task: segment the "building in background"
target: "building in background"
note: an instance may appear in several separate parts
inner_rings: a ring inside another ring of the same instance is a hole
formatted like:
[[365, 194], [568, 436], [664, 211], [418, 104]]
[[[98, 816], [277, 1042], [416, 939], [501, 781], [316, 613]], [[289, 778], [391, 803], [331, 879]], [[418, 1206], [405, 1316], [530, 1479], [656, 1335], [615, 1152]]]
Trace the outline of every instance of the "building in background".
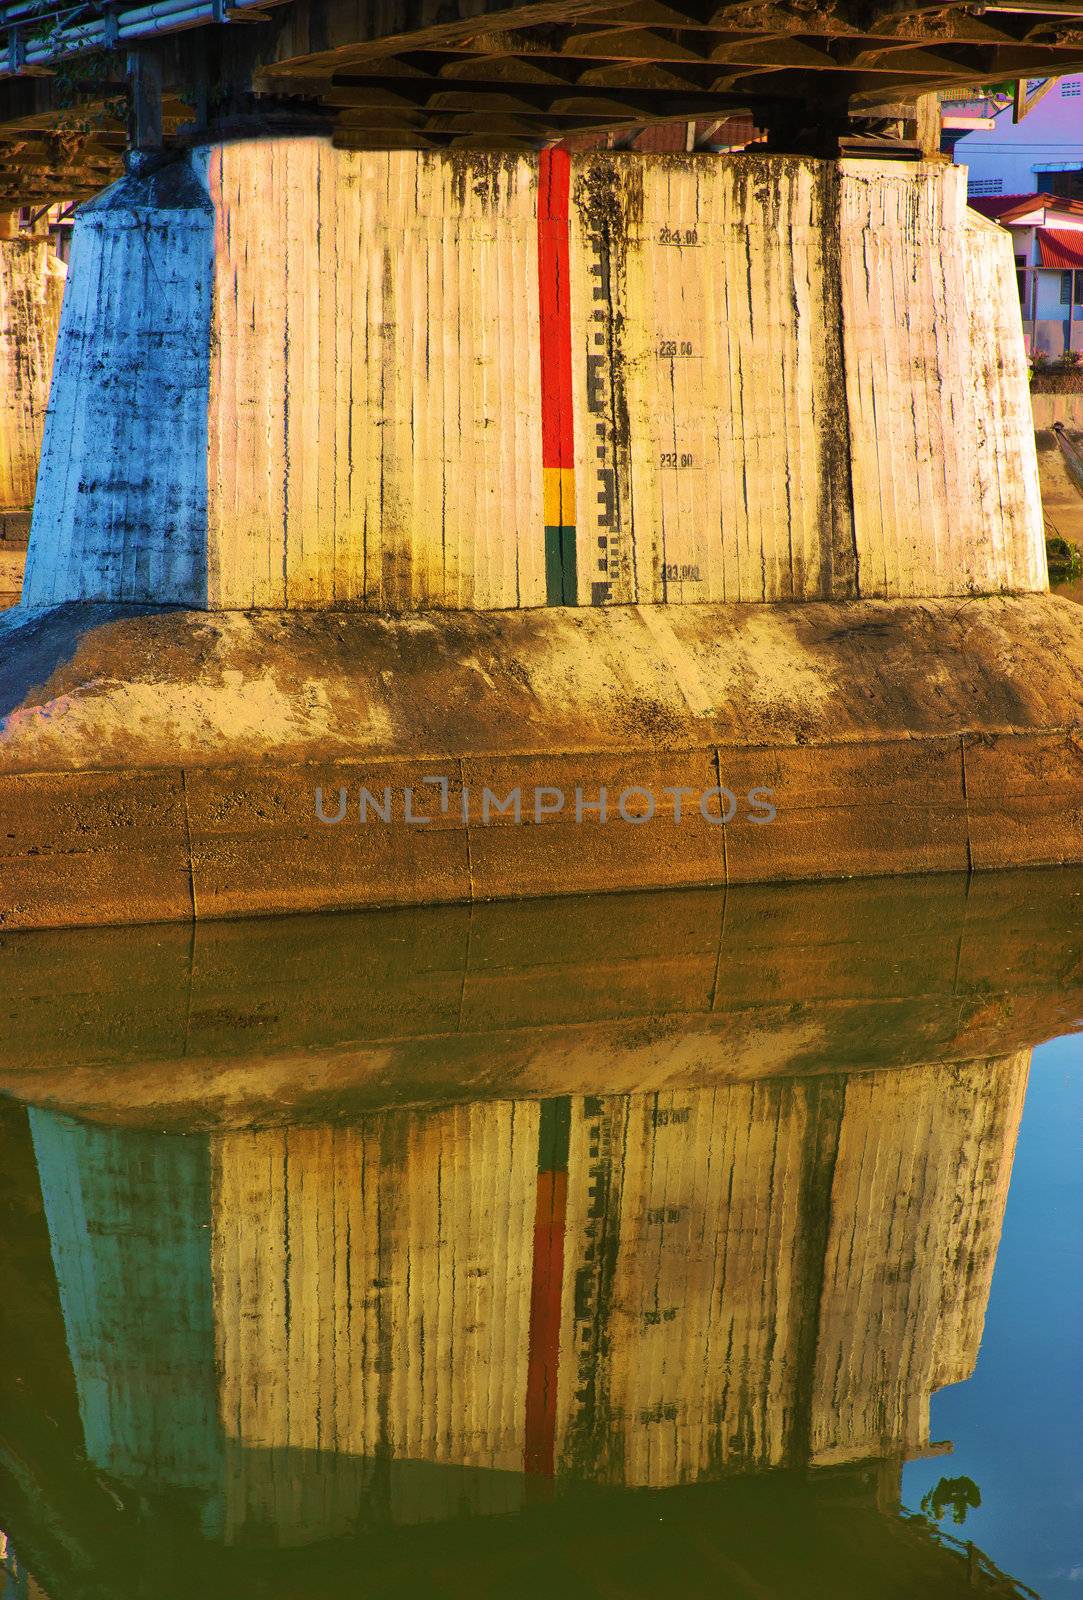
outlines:
[[[1083, 74], [1028, 84], [1026, 113], [1013, 122], [1013, 99], [1007, 94], [976, 95], [974, 102], [955, 102], [944, 107], [945, 125], [949, 135], [960, 132], [952, 141], [954, 161], [969, 168], [969, 191], [971, 198], [1047, 193], [1059, 198], [1083, 200]], [[954, 121], [972, 114], [981, 125], [959, 131], [950, 127]]]
[[48, 235], [57, 258], [66, 264], [70, 261], [76, 202], [62, 202], [45, 207], [24, 206], [20, 208], [18, 216], [19, 230], [30, 233], [45, 231]]
[[1012, 237], [1025, 340], [1030, 351], [1056, 357], [1069, 350], [1083, 350], [1083, 74], [1056, 79], [1030, 80], [1017, 96], [992, 86], [942, 102], [942, 148], [968, 170], [968, 198], [970, 206], [1008, 229]]
[[1008, 229], [1012, 235], [1025, 339], [1029, 350], [1056, 357], [1066, 350], [1083, 350], [1083, 200], [1060, 199], [1049, 193], [971, 197], [970, 206]]

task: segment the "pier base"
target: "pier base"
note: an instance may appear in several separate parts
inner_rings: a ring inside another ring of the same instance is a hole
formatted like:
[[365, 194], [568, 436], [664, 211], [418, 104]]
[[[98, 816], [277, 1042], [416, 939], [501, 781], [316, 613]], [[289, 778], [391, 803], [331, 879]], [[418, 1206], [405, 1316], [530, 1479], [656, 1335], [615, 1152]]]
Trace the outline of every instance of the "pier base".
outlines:
[[17, 607], [0, 618], [0, 916], [3, 928], [150, 921], [667, 886], [1083, 862], [1083, 609], [1045, 595], [968, 600], [755, 606], [569, 608], [388, 618], [355, 613], [218, 613], [68, 606], [37, 613]]
[[80, 209], [28, 566], [27, 602], [40, 606], [79, 600], [201, 607], [402, 611], [894, 598], [1044, 590], [1046, 570], [1033, 429], [1010, 239], [965, 206], [965, 172], [940, 163], [548, 152], [536, 157], [350, 152], [314, 136], [219, 144], [123, 181]]

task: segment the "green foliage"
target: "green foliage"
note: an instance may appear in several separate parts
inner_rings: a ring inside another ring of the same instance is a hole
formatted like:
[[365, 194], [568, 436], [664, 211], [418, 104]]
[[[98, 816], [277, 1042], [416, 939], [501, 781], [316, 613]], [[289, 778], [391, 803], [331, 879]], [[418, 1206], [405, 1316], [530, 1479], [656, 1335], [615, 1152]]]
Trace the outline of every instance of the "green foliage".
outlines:
[[924, 1515], [937, 1523], [942, 1521], [949, 1508], [952, 1513], [952, 1520], [955, 1525], [963, 1525], [969, 1509], [979, 1507], [981, 1503], [981, 1493], [976, 1483], [967, 1476], [955, 1478], [942, 1478], [922, 1499], [921, 1510]]
[[1044, 351], [1033, 351], [1030, 356], [1030, 368], [1032, 376], [1039, 373], [1075, 372], [1083, 361], [1083, 351], [1067, 350], [1052, 358]]
[[1058, 534], [1046, 538], [1047, 559], [1050, 579], [1055, 582], [1066, 582], [1073, 581], [1083, 576], [1083, 555], [1078, 548]]
[[125, 118], [127, 114], [127, 95], [115, 97], [105, 103], [101, 110], [87, 111], [85, 103], [105, 79], [124, 75], [115, 52], [93, 51], [57, 61], [53, 69], [53, 105], [73, 114], [64, 116], [61, 126], [69, 132], [89, 132], [103, 121], [102, 111], [109, 117]]
[[[120, 52], [99, 49], [60, 57], [50, 64], [53, 106], [63, 110], [75, 110], [88, 98], [104, 79], [125, 76]], [[32, 0], [30, 11], [32, 16], [41, 14], [41, 20], [25, 28], [26, 39], [37, 42], [47, 42], [55, 39], [60, 30], [55, 10], [56, 0]], [[85, 125], [80, 123], [78, 118], [64, 118], [60, 126], [67, 133], [89, 132], [102, 121], [100, 115], [85, 119]], [[126, 116], [127, 100], [125, 96], [108, 102], [106, 116]], [[6, 48], [6, 36], [2, 42]]]

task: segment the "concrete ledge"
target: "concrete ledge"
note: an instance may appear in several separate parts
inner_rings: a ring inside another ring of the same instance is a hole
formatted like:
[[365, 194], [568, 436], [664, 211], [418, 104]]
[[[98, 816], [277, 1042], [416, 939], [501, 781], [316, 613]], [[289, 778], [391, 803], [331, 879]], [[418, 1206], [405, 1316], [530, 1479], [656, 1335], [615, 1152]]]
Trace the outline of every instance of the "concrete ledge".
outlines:
[[0, 542], [6, 542], [22, 548], [24, 553], [28, 542], [31, 520], [31, 510], [9, 510], [0, 512]]
[[[5, 929], [201, 918], [611, 890], [1083, 862], [1083, 609], [1043, 595], [939, 601], [432, 614], [395, 618], [363, 614], [153, 612], [72, 606], [0, 616], [0, 923]], [[624, 788], [650, 791], [656, 815], [639, 825], [612, 815]], [[522, 821], [481, 808], [484, 790], [521, 793]], [[611, 820], [574, 816], [577, 786], [588, 806], [607, 787]], [[390, 819], [360, 818], [360, 790], [391, 801]], [[564, 808], [534, 816], [535, 790], [562, 790]], [[329, 825], [316, 817], [317, 786], [332, 817], [344, 790], [345, 819]], [[776, 815], [766, 823], [753, 797], [766, 791]]]

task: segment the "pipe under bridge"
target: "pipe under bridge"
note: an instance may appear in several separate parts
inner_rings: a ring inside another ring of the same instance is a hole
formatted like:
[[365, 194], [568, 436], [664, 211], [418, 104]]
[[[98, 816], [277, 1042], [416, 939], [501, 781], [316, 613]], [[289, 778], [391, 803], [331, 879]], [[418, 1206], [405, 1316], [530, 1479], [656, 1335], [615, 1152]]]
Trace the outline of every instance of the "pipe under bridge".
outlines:
[[[1025, 352], [1009, 236], [965, 207], [965, 174], [938, 155], [930, 96], [943, 85], [1048, 75], [1083, 63], [1081, 19], [1054, 5], [882, 7], [597, 5], [201, 4], [39, 10], [0, 6], [0, 206], [81, 200], [53, 360], [57, 275], [13, 216], [0, 239], [0, 355], [6, 367], [2, 449], [37, 471], [23, 597], [0, 621], [0, 921], [4, 927], [158, 920], [666, 885], [987, 868], [1083, 860], [1083, 611], [1049, 595]], [[643, 150], [646, 124], [679, 127]]]

